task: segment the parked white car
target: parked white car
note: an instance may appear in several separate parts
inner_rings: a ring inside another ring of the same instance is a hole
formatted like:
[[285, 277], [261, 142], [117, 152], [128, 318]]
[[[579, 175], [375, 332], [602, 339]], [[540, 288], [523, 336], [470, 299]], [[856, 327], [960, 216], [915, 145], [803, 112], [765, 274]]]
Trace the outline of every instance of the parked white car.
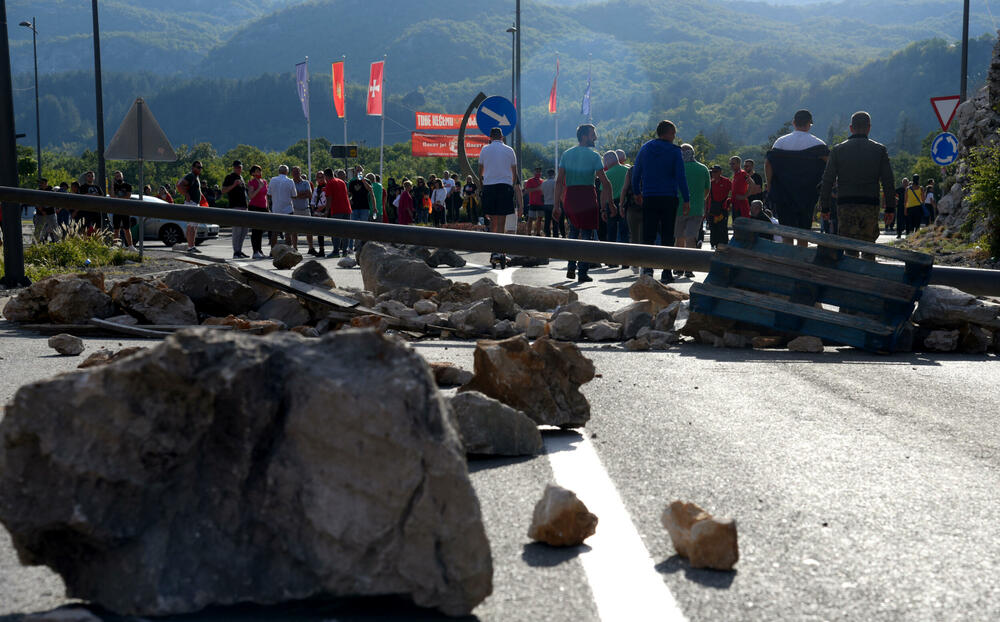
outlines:
[[[143, 240], [159, 240], [167, 246], [171, 246], [185, 241], [186, 221], [159, 219], [161, 218], [146, 217], [143, 235]], [[196, 244], [200, 244], [209, 239], [218, 238], [220, 229], [219, 225], [213, 224], [197, 223]], [[163, 204], [167, 202], [153, 196], [143, 196], [143, 201]], [[131, 222], [133, 226], [140, 220], [135, 216], [131, 216]], [[139, 199], [138, 194], [132, 194], [133, 199]]]

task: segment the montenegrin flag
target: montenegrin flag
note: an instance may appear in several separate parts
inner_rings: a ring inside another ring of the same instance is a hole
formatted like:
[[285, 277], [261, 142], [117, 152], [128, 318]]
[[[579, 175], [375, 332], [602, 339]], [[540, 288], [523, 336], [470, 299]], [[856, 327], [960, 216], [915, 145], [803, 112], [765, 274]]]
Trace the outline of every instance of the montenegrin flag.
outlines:
[[344, 70], [344, 61], [332, 63], [332, 77], [333, 99], [337, 116], [339, 118], [345, 118]]
[[548, 106], [548, 111], [551, 115], [557, 113], [557, 85], [559, 70], [559, 61], [557, 57], [555, 77], [550, 92]]
[[384, 61], [379, 61], [371, 64], [370, 78], [368, 84], [368, 92], [366, 110], [367, 114], [373, 116], [379, 116], [383, 114], [383, 79]]

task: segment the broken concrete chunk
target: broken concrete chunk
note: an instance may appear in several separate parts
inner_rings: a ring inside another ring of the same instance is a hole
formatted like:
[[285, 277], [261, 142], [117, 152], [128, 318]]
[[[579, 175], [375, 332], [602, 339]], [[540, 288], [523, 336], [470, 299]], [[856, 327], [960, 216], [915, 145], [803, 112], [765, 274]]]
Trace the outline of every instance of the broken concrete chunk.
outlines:
[[473, 376], [472, 372], [463, 369], [450, 362], [431, 362], [430, 365], [437, 385], [441, 387], [460, 386], [465, 384], [471, 380]]
[[83, 340], [78, 337], [69, 334], [64, 333], [51, 336], [47, 342], [49, 346], [54, 349], [60, 354], [66, 356], [77, 356], [83, 352], [85, 348]]
[[277, 292], [273, 297], [261, 306], [257, 311], [262, 319], [274, 320], [281, 322], [286, 326], [292, 327], [308, 323], [311, 317], [307, 308], [297, 296], [283, 292]]
[[547, 485], [542, 498], [537, 503], [534, 509], [531, 524], [528, 531], [528, 537], [535, 541], [543, 542], [551, 546], [564, 547], [578, 546], [596, 532], [598, 517], [590, 512], [582, 501], [571, 491], [556, 485]]
[[276, 290], [263, 284], [250, 285], [236, 268], [228, 265], [215, 265], [170, 272], [162, 279], [168, 287], [189, 297], [200, 312], [216, 316], [239, 315], [254, 309], [271, 297]]
[[520, 332], [515, 324], [509, 320], [501, 320], [494, 324], [494, 325], [490, 332], [491, 337], [496, 340], [501, 340], [520, 334]]
[[787, 346], [789, 351], [808, 353], [822, 353], [824, 350], [823, 342], [820, 338], [812, 336], [800, 336], [790, 341]]
[[625, 325], [627, 317], [641, 313], [652, 314], [652, 305], [650, 301], [646, 300], [642, 300], [631, 303], [615, 311], [611, 315], [612, 321]]
[[680, 342], [680, 337], [676, 332], [670, 331], [648, 330], [644, 338], [649, 343], [650, 349], [657, 350], [665, 350]]
[[298, 281], [320, 287], [329, 288], [335, 287], [335, 284], [325, 267], [316, 260], [312, 259], [300, 265], [293, 271], [291, 278]]
[[561, 312], [554, 316], [549, 325], [549, 335], [554, 339], [565, 341], [575, 341], [579, 340], [581, 334], [582, 326], [580, 318], [574, 314], [569, 312]]
[[954, 352], [958, 347], [960, 336], [960, 331], [957, 329], [953, 330], [932, 330], [924, 340], [924, 346], [927, 350], [939, 352]]
[[557, 307], [578, 300], [577, 294], [571, 290], [555, 287], [542, 286], [538, 287], [519, 284], [510, 284], [505, 287], [513, 298], [515, 303], [523, 309], [530, 309], [542, 311], [552, 311]]
[[536, 339], [546, 335], [549, 329], [548, 322], [551, 316], [548, 313], [530, 310], [518, 313], [515, 324], [519, 331], [523, 333], [529, 339]]
[[588, 324], [604, 320], [610, 320], [610, 314], [606, 311], [594, 305], [581, 302], [577, 300], [564, 305], [557, 307], [553, 313], [553, 317], [563, 312], [568, 312], [573, 314], [580, 318], [582, 324]]
[[369, 241], [364, 244], [359, 254], [359, 260], [365, 289], [377, 295], [403, 287], [410, 287], [434, 291], [439, 291], [449, 286], [450, 282], [428, 266], [425, 262], [415, 257], [406, 251], [377, 242]]
[[117, 351], [113, 351], [105, 348], [100, 349], [89, 356], [81, 363], [76, 367], [83, 369], [105, 365], [107, 365], [146, 350], [148, 348], [140, 347], [126, 347]]
[[163, 281], [151, 282], [139, 277], [133, 277], [117, 283], [112, 287], [110, 294], [113, 301], [120, 307], [146, 324], [175, 325], [197, 325], [198, 319], [195, 305], [189, 297], [170, 288]]
[[645, 337], [631, 339], [625, 342], [624, 346], [626, 350], [633, 351], [646, 351], [650, 349], [650, 344], [647, 338]]
[[744, 335], [727, 331], [723, 336], [723, 347], [739, 349], [751, 347], [751, 340]]
[[717, 519], [695, 504], [675, 501], [665, 508], [661, 516], [661, 524], [668, 531], [677, 554], [688, 559], [693, 568], [711, 568], [719, 570], [731, 570], [739, 558], [736, 525], [732, 519]]
[[286, 270], [291, 269], [303, 261], [303, 256], [291, 247], [285, 244], [277, 244], [271, 249], [272, 263], [275, 268], [281, 270]]
[[115, 314], [114, 304], [104, 289], [104, 278], [102, 273], [57, 274], [41, 280], [31, 285], [9, 301], [4, 308], [4, 317], [13, 322], [48, 322], [66, 324], [86, 324], [92, 318], [106, 318]]
[[558, 342], [546, 337], [541, 338], [532, 343], [522, 334], [502, 341], [478, 341], [474, 354], [474, 379], [460, 391], [478, 391], [522, 411], [536, 423], [570, 428], [583, 426], [590, 417], [590, 405], [579, 389], [581, 385], [593, 379], [595, 372], [593, 362], [582, 354], [574, 343]]
[[345, 269], [350, 269], [355, 267], [359, 264], [353, 257], [347, 256], [339, 259], [337, 263], [338, 267]]
[[435, 268], [441, 265], [446, 265], [450, 267], [463, 267], [467, 264], [466, 260], [453, 250], [445, 248], [439, 248], [433, 250], [425, 260], [430, 267]]
[[462, 332], [477, 334], [484, 333], [491, 330], [498, 319], [494, 314], [492, 299], [484, 298], [470, 304], [463, 308], [451, 313], [449, 320], [450, 326]]
[[959, 328], [967, 323], [1000, 329], [1000, 305], [978, 299], [974, 296], [952, 287], [940, 285], [930, 285], [925, 287], [912, 318], [914, 322], [926, 328]]
[[515, 302], [510, 293], [504, 288], [499, 286], [494, 282], [486, 277], [478, 280], [470, 285], [470, 293], [472, 301], [484, 298], [490, 298], [493, 302], [495, 316], [499, 319], [503, 319], [514, 320], [521, 309]]
[[620, 324], [606, 320], [600, 320], [595, 322], [589, 323], [582, 327], [582, 332], [587, 339], [597, 342], [606, 341], [621, 341], [622, 328]]
[[267, 604], [318, 597], [400, 595], [453, 616], [468, 615], [492, 590], [492, 561], [476, 495], [469, 480], [463, 446], [425, 360], [404, 343], [368, 330], [345, 330], [310, 341], [289, 332], [263, 337], [202, 328], [180, 331], [153, 348], [112, 365], [73, 372], [23, 386], [8, 405], [0, 425], [0, 516], [23, 563], [49, 565], [62, 575], [69, 597], [84, 599], [123, 616], [155, 616], [191, 613], [212, 605]]
[[687, 300], [690, 296], [661, 283], [649, 275], [643, 274], [629, 289], [629, 295], [635, 301], [650, 300], [651, 307], [648, 311], [654, 315], [662, 309], [669, 307], [672, 303]]
[[542, 438], [535, 423], [522, 412], [475, 391], [458, 393], [451, 398], [451, 404], [466, 453], [477, 455], [500, 455], [509, 456], [536, 455], [541, 452], [543, 445]]
[[993, 333], [990, 329], [972, 324], [967, 324], [961, 331], [959, 350], [964, 353], [975, 354], [979, 354], [986, 353], [991, 346], [994, 338]]
[[426, 299], [421, 299], [413, 303], [413, 310], [417, 312], [420, 315], [438, 312], [438, 305], [433, 301]]

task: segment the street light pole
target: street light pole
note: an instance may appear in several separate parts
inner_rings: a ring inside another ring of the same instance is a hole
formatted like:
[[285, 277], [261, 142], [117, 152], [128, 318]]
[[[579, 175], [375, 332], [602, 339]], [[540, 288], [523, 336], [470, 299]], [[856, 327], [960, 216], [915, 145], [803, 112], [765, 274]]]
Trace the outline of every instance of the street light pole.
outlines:
[[40, 132], [39, 93], [37, 59], [37, 33], [35, 17], [32, 17], [31, 22], [25, 21], [20, 22], [20, 26], [29, 28], [32, 32], [33, 36], [34, 76], [35, 105], [36, 117], [36, 143], [37, 165], [37, 176], [39, 181], [42, 177], [42, 158]]
[[516, 59], [515, 63], [516, 85], [516, 92], [514, 102], [518, 119], [515, 127], [516, 147], [516, 158], [518, 165], [518, 178], [521, 174], [522, 156], [522, 137], [521, 130], [523, 119], [521, 104], [521, 0], [516, 0], [515, 10], [516, 46]]
[[[97, 180], [103, 194], [107, 194], [106, 184], [105, 146], [104, 133], [103, 100], [101, 70], [98, 6], [98, 0], [92, 0], [95, 78], [96, 104], [97, 151], [98, 163]], [[101, 226], [103, 227], [104, 214], [101, 214]]]
[[516, 90], [515, 92], [516, 82], [515, 68], [516, 58], [516, 38], [517, 28], [513, 25], [505, 31], [512, 35], [512, 44], [511, 87], [511, 102], [513, 103], [516, 98]]
[[968, 56], [969, 26], [969, 22], [970, 4], [969, 0], [964, 0], [963, 23], [962, 46], [961, 72], [960, 87], [960, 102], [966, 101], [967, 95]]

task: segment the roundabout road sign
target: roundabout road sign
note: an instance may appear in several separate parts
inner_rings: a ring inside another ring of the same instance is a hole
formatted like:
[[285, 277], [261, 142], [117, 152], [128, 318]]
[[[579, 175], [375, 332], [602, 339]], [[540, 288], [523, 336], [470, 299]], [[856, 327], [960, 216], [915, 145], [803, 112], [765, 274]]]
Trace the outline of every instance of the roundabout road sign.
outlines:
[[944, 166], [951, 164], [957, 159], [958, 153], [958, 138], [953, 134], [945, 132], [938, 135], [931, 144], [931, 158], [937, 165]]
[[517, 113], [513, 104], [506, 98], [499, 96], [492, 96], [483, 101], [478, 108], [476, 115], [477, 124], [481, 132], [488, 136], [492, 128], [499, 127], [505, 136], [509, 134], [516, 125]]

